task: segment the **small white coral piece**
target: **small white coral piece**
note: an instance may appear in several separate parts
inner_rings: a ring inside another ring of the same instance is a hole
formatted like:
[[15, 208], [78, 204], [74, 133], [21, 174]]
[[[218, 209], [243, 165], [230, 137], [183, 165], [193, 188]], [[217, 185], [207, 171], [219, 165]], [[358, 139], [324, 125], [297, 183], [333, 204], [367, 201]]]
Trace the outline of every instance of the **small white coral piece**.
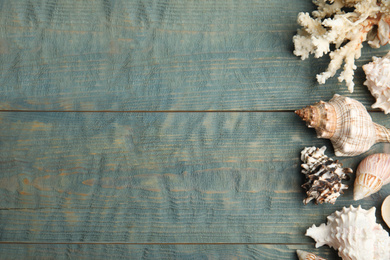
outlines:
[[382, 58], [373, 57], [373, 62], [363, 65], [363, 69], [366, 75], [366, 80], [364, 83], [368, 88], [373, 96], [376, 98], [376, 102], [372, 106], [372, 108], [378, 108], [384, 111], [387, 115], [390, 111], [390, 51], [387, 55]]
[[359, 206], [355, 208], [351, 206], [348, 208], [344, 207], [341, 211], [337, 211], [327, 217], [327, 224], [323, 223], [318, 227], [314, 225], [307, 230], [306, 235], [312, 237], [316, 242], [316, 247], [327, 245], [337, 250], [340, 257], [345, 260], [390, 260], [390, 239], [389, 234], [385, 231], [381, 225], [376, 223], [375, 210], [375, 206], [368, 210], [364, 210]]
[[[365, 0], [312, 0], [317, 6], [318, 10], [314, 11], [311, 16], [307, 13], [299, 12], [297, 21], [302, 27], [293, 38], [293, 42], [295, 47], [294, 54], [304, 59], [308, 58], [311, 53], [317, 58], [329, 53], [331, 60], [326, 71], [317, 75], [317, 79], [320, 84], [324, 84], [327, 79], [334, 76], [339, 68], [344, 64], [343, 71], [338, 78], [340, 82], [345, 81], [349, 91], [352, 93], [354, 89], [353, 77], [355, 68], [354, 60], [360, 58], [362, 45], [365, 40], [372, 48], [377, 48], [388, 43], [389, 39], [390, 25], [390, 8], [389, 1]], [[331, 51], [331, 46], [335, 46], [335, 50]]]

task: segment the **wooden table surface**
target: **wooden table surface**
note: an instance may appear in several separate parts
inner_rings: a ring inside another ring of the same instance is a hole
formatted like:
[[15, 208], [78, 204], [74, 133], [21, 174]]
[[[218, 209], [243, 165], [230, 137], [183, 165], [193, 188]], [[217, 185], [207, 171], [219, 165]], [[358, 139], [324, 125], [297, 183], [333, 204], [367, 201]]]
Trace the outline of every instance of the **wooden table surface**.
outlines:
[[295, 249], [302, 249], [317, 253], [329, 259], [339, 259], [336, 252], [326, 246], [316, 249], [312, 239], [304, 235], [307, 228], [325, 222], [328, 215], [347, 206], [377, 207], [377, 222], [383, 224], [380, 214], [381, 203], [390, 192], [389, 185], [370, 197], [357, 202], [352, 199], [353, 176], [347, 183], [351, 187], [334, 204], [304, 205], [303, 176], [300, 172], [300, 151], [307, 146], [327, 146], [327, 155], [356, 170], [358, 163], [367, 155], [379, 152], [390, 152], [390, 144], [378, 144], [365, 154], [356, 157], [336, 158], [329, 140], [317, 139], [313, 129], [309, 129], [292, 111], [321, 100], [328, 100], [336, 93], [358, 99], [368, 108], [375, 122], [390, 127], [389, 115], [370, 109], [374, 99], [363, 84], [365, 76], [361, 66], [370, 61], [373, 55], [383, 56], [390, 48], [373, 49], [365, 45], [355, 73], [355, 93], [349, 93], [345, 85], [333, 78], [324, 85], [316, 83], [315, 75], [326, 69], [329, 58], [301, 60], [293, 54], [292, 38], [299, 27], [296, 21], [298, 12], [315, 9], [309, 0], [62, 0], [0, 0], [0, 9], [0, 259], [297, 259]]

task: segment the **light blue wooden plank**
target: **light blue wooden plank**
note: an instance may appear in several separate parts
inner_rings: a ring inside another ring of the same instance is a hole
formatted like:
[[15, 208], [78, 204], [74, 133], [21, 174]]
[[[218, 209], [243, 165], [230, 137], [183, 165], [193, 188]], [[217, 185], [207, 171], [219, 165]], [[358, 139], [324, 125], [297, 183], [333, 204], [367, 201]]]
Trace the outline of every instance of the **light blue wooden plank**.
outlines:
[[2, 259], [59, 259], [139, 259], [205, 259], [209, 260], [216, 259], [260, 259], [264, 260], [283, 259], [297, 259], [295, 253], [296, 249], [307, 250], [321, 255], [329, 260], [335, 259], [339, 259], [334, 251], [330, 249], [315, 249], [310, 245], [237, 245], [233, 244], [211, 245], [156, 245], [102, 244], [35, 244], [31, 245], [21, 244], [0, 244], [0, 250], [2, 254]]
[[[57, 242], [118, 243], [126, 242], [135, 243], [240, 243], [292, 244], [301, 243], [314, 245], [314, 241], [304, 235], [307, 229], [314, 224], [319, 225], [326, 222], [326, 217], [337, 210], [341, 210], [343, 206], [360, 205], [365, 209], [369, 209], [372, 205], [380, 205], [379, 201], [372, 201], [352, 202], [349, 196], [340, 199], [336, 205], [304, 206], [295, 202], [300, 198], [292, 193], [287, 193], [284, 197], [271, 194], [273, 198], [248, 196], [241, 198], [238, 194], [233, 203], [246, 205], [241, 207], [228, 205], [234, 199], [220, 198], [191, 199], [195, 202], [174, 198], [170, 199], [180, 206], [169, 206], [152, 200], [152, 195], [144, 195], [145, 199], [142, 204], [138, 201], [130, 198], [127, 206], [114, 206], [116, 201], [100, 207], [95, 206], [79, 208], [73, 203], [72, 208], [52, 209], [28, 209], [22, 210], [12, 209], [0, 211], [2, 222], [0, 226], [2, 232], [0, 237], [1, 241], [10, 242], [33, 242], [38, 243]], [[261, 201], [272, 200], [272, 206], [264, 206]], [[383, 225], [379, 212], [377, 212], [377, 222]], [[225, 201], [224, 206], [217, 206], [223, 203], [216, 200]], [[377, 199], [378, 195], [371, 199]]]
[[[305, 230], [313, 224], [319, 224], [326, 221], [326, 216], [344, 206], [361, 205], [367, 209], [373, 206], [379, 208], [382, 200], [389, 192], [390, 186], [386, 186], [377, 194], [359, 202], [352, 202], [352, 189], [338, 199], [335, 205], [303, 205], [304, 192], [300, 186], [303, 182], [303, 177], [300, 173], [299, 153], [304, 146], [312, 145], [321, 146], [330, 142], [315, 137], [313, 129], [308, 129], [293, 112], [254, 113], [18, 113], [1, 113], [0, 135], [1, 179], [0, 241], [72, 242], [200, 243], [313, 243], [311, 239], [304, 236]], [[389, 144], [377, 145], [365, 155], [349, 158], [339, 158], [344, 165], [355, 168], [360, 160], [370, 153], [388, 151]], [[380, 113], [373, 113], [374, 121], [386, 124], [387, 117]], [[333, 156], [333, 149], [329, 148], [328, 156]], [[377, 211], [378, 222], [383, 223]], [[353, 178], [348, 183], [352, 186]]]
[[[145, 1], [127, 0], [105, 1], [101, 0], [35, 1], [21, 1], [1, 0], [0, 13], [0, 109], [22, 110], [118, 110], [123, 111], [202, 110], [277, 110], [294, 109], [324, 99], [330, 99], [334, 93], [348, 94], [345, 85], [332, 78], [326, 85], [318, 85], [315, 81], [315, 75], [325, 70], [328, 62], [327, 58], [302, 61], [293, 55], [292, 38], [298, 28], [296, 21], [298, 13], [302, 11], [311, 11], [313, 7], [310, 1], [287, 0], [271, 1], [258, 0], [230, 1], [218, 0], [206, 1], [200, 0], [180, 1], [149, 0]], [[389, 47], [375, 50], [365, 47], [357, 64], [359, 68], [356, 73], [356, 91], [352, 96], [369, 106], [374, 102], [363, 82], [364, 74], [360, 66], [371, 60], [372, 55], [384, 55]]]

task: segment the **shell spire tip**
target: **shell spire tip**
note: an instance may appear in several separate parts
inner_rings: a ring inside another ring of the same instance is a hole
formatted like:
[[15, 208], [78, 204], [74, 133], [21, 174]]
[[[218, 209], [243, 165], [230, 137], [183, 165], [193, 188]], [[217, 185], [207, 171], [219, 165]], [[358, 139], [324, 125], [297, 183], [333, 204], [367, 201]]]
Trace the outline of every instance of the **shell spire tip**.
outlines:
[[294, 112], [294, 113], [304, 120], [305, 114], [308, 114], [306, 113], [305, 113], [305, 109], [303, 108], [301, 109], [299, 109]]

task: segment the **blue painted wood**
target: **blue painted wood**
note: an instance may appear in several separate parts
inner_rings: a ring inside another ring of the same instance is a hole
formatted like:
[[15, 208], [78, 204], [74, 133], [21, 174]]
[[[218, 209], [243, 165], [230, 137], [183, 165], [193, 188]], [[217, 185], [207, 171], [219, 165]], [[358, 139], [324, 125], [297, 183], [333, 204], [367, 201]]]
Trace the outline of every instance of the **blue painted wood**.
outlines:
[[[300, 150], [307, 145], [328, 145], [329, 141], [315, 138], [314, 129], [308, 129], [293, 112], [254, 113], [60, 113], [2, 112], [0, 130], [1, 183], [0, 242], [119, 242], [142, 243], [250, 243], [313, 244], [312, 240], [304, 236], [305, 230], [313, 224], [319, 224], [326, 221], [326, 216], [344, 206], [361, 205], [367, 209], [373, 206], [379, 208], [382, 200], [390, 191], [388, 186], [369, 198], [358, 202], [353, 202], [351, 189], [338, 199], [335, 205], [303, 205], [304, 194], [302, 189], [303, 177], [300, 173]], [[345, 166], [356, 168], [358, 161], [371, 153], [388, 151], [390, 144], [378, 144], [368, 153], [359, 157], [339, 158]], [[387, 117], [381, 113], [372, 113], [374, 120], [379, 123], [386, 123]], [[328, 156], [333, 156], [333, 149], [329, 148]], [[377, 211], [378, 222], [383, 224]], [[352, 185], [353, 177], [347, 184]]]
[[[0, 109], [7, 110], [139, 111], [216, 110], [276, 110], [295, 109], [317, 101], [331, 98], [334, 93], [348, 94], [344, 83], [338, 83], [336, 77], [323, 86], [315, 82], [315, 75], [325, 70], [328, 63], [328, 58], [317, 59], [311, 58], [304, 61], [293, 55], [292, 37], [298, 28], [296, 21], [298, 12], [311, 11], [313, 7], [310, 1], [286, 0], [273, 1], [255, 0], [226, 1], [216, 0], [209, 1], [197, 0], [148, 0], [144, 1], [128, 0], [111, 0], [23, 1], [1, 0], [0, 5]], [[372, 49], [366, 46], [363, 50], [362, 57], [357, 61], [356, 82], [356, 91], [351, 97], [359, 99], [368, 107], [375, 101], [363, 84], [364, 76], [361, 66], [370, 61], [373, 55], [383, 56], [390, 48]]]
[[[337, 259], [335, 252], [327, 247], [315, 249], [313, 240], [304, 236], [305, 230], [313, 224], [319, 225], [334, 211], [350, 205], [379, 208], [383, 198], [390, 193], [390, 185], [363, 201], [353, 202], [351, 188], [332, 205], [304, 205], [299, 155], [304, 146], [328, 146], [327, 154], [335, 158], [329, 141], [315, 138], [314, 129], [308, 129], [292, 111], [320, 100], [329, 100], [336, 92], [356, 98], [368, 108], [375, 101], [363, 85], [364, 75], [361, 66], [370, 61], [373, 55], [385, 55], [389, 47], [374, 50], [365, 45], [355, 74], [356, 92], [350, 95], [343, 84], [332, 78], [325, 86], [315, 83], [315, 75], [327, 68], [328, 58], [302, 60], [293, 55], [292, 37], [297, 31], [296, 17], [299, 11], [312, 11], [311, 1], [279, 1], [249, 0], [234, 1], [174, 0], [66, 0], [18, 1], [0, 0], [0, 86], [0, 216], [0, 259], [60, 259], [64, 258], [111, 259], [129, 258], [138, 259], [296, 259], [295, 250], [300, 249], [317, 252], [328, 259]], [[345, 166], [355, 168], [365, 156], [377, 152], [390, 152], [390, 144], [379, 144], [363, 155], [350, 158], [338, 158]], [[374, 121], [390, 127], [388, 117], [381, 113], [372, 112]], [[384, 224], [377, 209], [378, 223]], [[13, 112], [8, 110], [24, 110], [28, 112]], [[352, 186], [354, 177], [346, 183]]]
[[337, 254], [332, 249], [324, 250], [313, 249], [310, 245], [242, 245], [230, 244], [208, 245], [170, 245], [116, 244], [25, 244], [12, 245], [6, 244], [0, 244], [0, 250], [3, 256], [8, 255], [13, 256], [6, 259], [30, 259], [32, 258], [61, 259], [157, 259], [253, 259], [272, 260], [273, 259], [296, 259], [296, 249], [304, 250], [319, 254], [327, 259], [336, 258]]

